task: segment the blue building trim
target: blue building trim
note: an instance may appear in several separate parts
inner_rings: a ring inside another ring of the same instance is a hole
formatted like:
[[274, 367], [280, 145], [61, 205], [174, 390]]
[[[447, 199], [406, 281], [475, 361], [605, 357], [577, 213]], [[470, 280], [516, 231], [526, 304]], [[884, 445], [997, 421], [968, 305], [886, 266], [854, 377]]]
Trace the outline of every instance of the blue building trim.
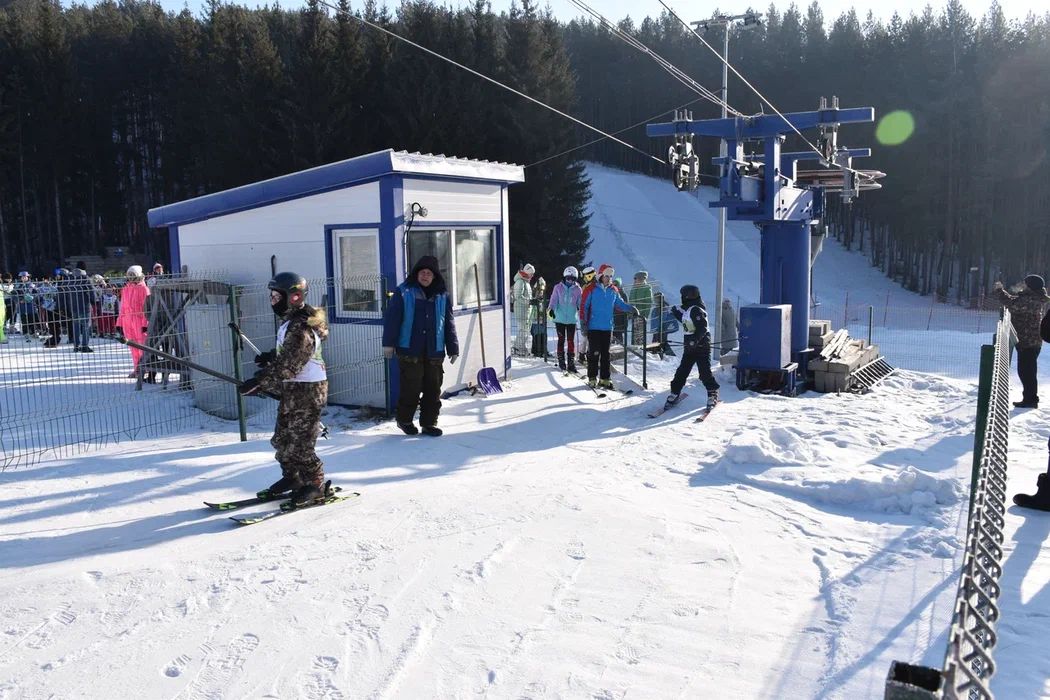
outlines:
[[334, 267], [334, 230], [363, 230], [372, 229], [376, 230], [380, 245], [380, 262], [382, 266], [382, 244], [383, 238], [381, 224], [377, 222], [365, 223], [325, 224], [324, 229], [324, 244], [325, 266], [327, 282], [327, 297], [326, 312], [330, 324], [343, 324], [354, 323], [359, 324], [382, 325], [383, 303], [380, 304], [380, 318], [358, 317], [341, 317], [336, 306], [337, 295], [334, 282], [336, 275]]
[[[380, 258], [381, 274], [386, 283], [387, 298], [383, 300], [382, 308], [385, 314], [389, 297], [403, 278], [399, 273], [403, 268], [404, 246], [400, 251], [398, 243], [402, 238], [398, 233], [404, 222], [403, 189], [403, 178], [393, 175], [389, 175], [380, 179]], [[399, 373], [396, 356], [387, 362], [388, 384], [388, 411], [397, 404], [397, 398], [399, 394]]]
[[151, 209], [147, 214], [150, 227], [157, 227], [184, 224], [334, 190], [382, 178], [389, 175], [407, 175], [415, 179], [424, 179], [509, 184], [520, 180], [503, 178], [469, 177], [450, 174], [415, 173], [394, 169], [394, 152], [390, 149], [345, 160], [207, 195]]
[[181, 258], [179, 244], [179, 227], [175, 225], [168, 226], [169, 250], [169, 272], [173, 274], [178, 274], [182, 272], [181, 265]]

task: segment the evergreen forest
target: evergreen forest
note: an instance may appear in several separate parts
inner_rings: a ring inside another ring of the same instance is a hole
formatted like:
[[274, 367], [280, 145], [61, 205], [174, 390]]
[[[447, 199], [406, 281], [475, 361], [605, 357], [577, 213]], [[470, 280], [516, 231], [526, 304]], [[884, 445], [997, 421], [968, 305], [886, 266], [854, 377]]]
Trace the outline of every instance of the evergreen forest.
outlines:
[[[596, 133], [358, 21], [363, 18], [618, 137], [662, 160], [669, 142], [645, 137], [645, 121], [667, 121], [676, 106], [691, 109], [695, 118], [718, 117], [721, 109], [667, 74], [657, 64], [593, 20], [562, 21], [530, 0], [497, 14], [482, 0], [461, 9], [415, 0], [391, 6], [335, 0], [309, 0], [304, 7], [251, 9], [212, 0], [199, 12], [165, 12], [158, 4], [136, 0], [65, 6], [54, 0], [14, 0], [0, 8], [0, 272], [24, 267], [40, 272], [71, 256], [94, 254], [116, 244], [164, 259], [167, 237], [145, 223], [149, 208], [389, 147], [526, 165], [526, 183], [511, 188], [512, 263], [532, 262], [542, 271], [587, 262], [589, 186], [582, 163], [589, 160], [669, 178], [669, 167], [607, 139], [595, 142]], [[994, 1], [982, 17], [970, 16], [957, 0], [885, 22], [851, 12], [826, 18], [816, 0], [806, 8], [761, 8], [763, 24], [731, 33], [729, 62], [780, 111], [814, 110], [822, 96], [837, 96], [844, 107], [874, 106], [877, 116], [904, 113], [908, 133], [887, 141], [876, 124], [843, 126], [839, 141], [851, 147], [872, 146], [873, 156], [854, 165], [887, 172], [883, 189], [828, 212], [833, 234], [908, 288], [955, 302], [973, 299], [996, 279], [1012, 282], [1030, 272], [1049, 274], [1050, 12], [1009, 20]], [[720, 89], [721, 62], [675, 17], [655, 13], [642, 19], [609, 19], [715, 93]], [[745, 115], [770, 110], [750, 88], [731, 74], [727, 102]], [[705, 174], [713, 174], [717, 141], [697, 142]], [[722, 45], [721, 29], [704, 36], [716, 49]]]

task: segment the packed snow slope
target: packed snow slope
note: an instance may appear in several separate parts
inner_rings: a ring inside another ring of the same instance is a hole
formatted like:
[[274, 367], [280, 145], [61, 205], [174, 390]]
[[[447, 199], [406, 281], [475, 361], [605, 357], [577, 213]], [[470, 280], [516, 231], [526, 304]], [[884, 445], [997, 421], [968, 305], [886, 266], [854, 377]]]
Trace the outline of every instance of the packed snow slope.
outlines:
[[644, 416], [661, 397], [598, 398], [579, 381], [538, 365], [519, 369], [504, 394], [482, 399], [465, 395], [446, 401], [443, 438], [406, 438], [390, 423], [353, 423], [339, 412], [325, 419], [336, 433], [321, 446], [330, 478], [362, 497], [242, 528], [200, 502], [245, 496], [278, 476], [262, 424], [249, 444], [236, 443], [229, 427], [209, 418], [191, 435], [125, 445], [106, 454], [2, 475], [0, 617], [4, 621], [0, 697], [328, 697], [877, 697], [890, 660], [940, 656], [954, 588], [959, 523], [963, 513], [974, 388], [911, 374], [893, 377], [871, 396], [750, 397], [726, 386], [726, 401], [705, 424], [693, 424], [703, 391], [656, 421]]
[[[534, 360], [516, 362], [504, 393], [487, 398], [462, 395], [444, 401], [442, 438], [404, 437], [393, 424], [333, 409], [324, 418], [333, 435], [318, 445], [330, 479], [362, 497], [242, 528], [201, 502], [245, 497], [277, 478], [266, 421], [253, 419], [249, 443], [236, 442], [236, 425], [203, 415], [193, 430], [161, 440], [128, 442], [86, 456], [0, 473], [0, 698], [181, 698], [879, 698], [892, 660], [941, 666], [957, 582], [967, 501], [976, 390], [975, 382], [910, 371], [893, 374], [866, 396], [808, 394], [794, 399], [740, 393], [727, 372], [717, 372], [725, 401], [704, 424], [696, 424], [704, 389], [691, 379], [683, 404], [655, 420], [645, 414], [662, 403], [675, 362], [651, 361], [648, 390], [600, 399], [580, 382]], [[998, 698], [1050, 698], [1044, 627], [1050, 612], [1050, 516], [1009, 511], [995, 690]], [[631, 246], [635, 260], [612, 261], [624, 270], [636, 265], [662, 277], [710, 285], [711, 254], [652, 242]], [[1039, 410], [1012, 418], [1010, 493], [1030, 489], [1046, 461], [1047, 420]], [[651, 207], [655, 197], [687, 201], [668, 185], [630, 196], [635, 177], [592, 169], [595, 212]], [[870, 271], [865, 260], [842, 251], [840, 279], [858, 287]], [[0, 346], [0, 362], [34, 365], [35, 347]], [[146, 386], [160, 411], [183, 409], [158, 386]], [[954, 363], [972, 362], [973, 348], [959, 342], [946, 347]], [[746, 298], [750, 267], [740, 262], [732, 291]], [[659, 212], [684, 219], [693, 213], [660, 204]], [[595, 246], [618, 249], [595, 228]], [[106, 387], [119, 402], [131, 384]], [[917, 330], [911, 341], [921, 348], [929, 336]]]

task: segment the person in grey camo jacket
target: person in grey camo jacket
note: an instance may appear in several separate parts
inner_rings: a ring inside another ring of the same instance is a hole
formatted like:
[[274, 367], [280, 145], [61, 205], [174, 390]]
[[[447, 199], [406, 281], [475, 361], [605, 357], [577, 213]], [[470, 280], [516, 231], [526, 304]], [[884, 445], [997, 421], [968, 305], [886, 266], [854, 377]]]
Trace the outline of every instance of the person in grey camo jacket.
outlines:
[[997, 281], [994, 288], [1001, 304], [1010, 312], [1012, 323], [1018, 338], [1017, 347], [1017, 373], [1023, 387], [1022, 400], [1013, 404], [1019, 408], [1037, 408], [1039, 404], [1037, 372], [1037, 360], [1041, 349], [1040, 324], [1050, 298], [1047, 294], [1043, 277], [1031, 273], [1024, 279], [1024, 286], [1014, 295], [1004, 289], [1002, 283]]

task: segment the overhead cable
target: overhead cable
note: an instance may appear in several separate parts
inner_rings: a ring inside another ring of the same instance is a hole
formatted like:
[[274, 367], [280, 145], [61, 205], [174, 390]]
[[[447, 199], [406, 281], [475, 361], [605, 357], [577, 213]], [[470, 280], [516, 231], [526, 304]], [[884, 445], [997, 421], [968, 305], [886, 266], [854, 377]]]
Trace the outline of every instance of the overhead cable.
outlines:
[[[353, 13], [347, 13], [347, 16], [369, 27], [373, 28], [455, 66], [532, 102], [603, 136], [612, 140], [663, 165], [664, 161], [581, 120], [507, 85], [434, 51]], [[339, 8], [324, 0], [319, 3], [339, 13]]]
[[[525, 166], [526, 169], [566, 155], [574, 151], [587, 147], [605, 140], [605, 136], [571, 148], [556, 154], [547, 157]], [[664, 110], [636, 123], [611, 133], [616, 135], [648, 123], [674, 110]], [[690, 106], [703, 99], [701, 96], [680, 106], [673, 109], [679, 110]], [[718, 181], [717, 176], [700, 173], [700, 177], [708, 177]]]
[[591, 7], [582, 0], [571, 0], [574, 5], [589, 14], [603, 26], [637, 50], [649, 56], [669, 74], [688, 88], [696, 92], [706, 99], [726, 109], [730, 113], [737, 116], [744, 115], [730, 106], [712, 91], [696, 81], [676, 66], [655, 52], [635, 37], [625, 31]]

